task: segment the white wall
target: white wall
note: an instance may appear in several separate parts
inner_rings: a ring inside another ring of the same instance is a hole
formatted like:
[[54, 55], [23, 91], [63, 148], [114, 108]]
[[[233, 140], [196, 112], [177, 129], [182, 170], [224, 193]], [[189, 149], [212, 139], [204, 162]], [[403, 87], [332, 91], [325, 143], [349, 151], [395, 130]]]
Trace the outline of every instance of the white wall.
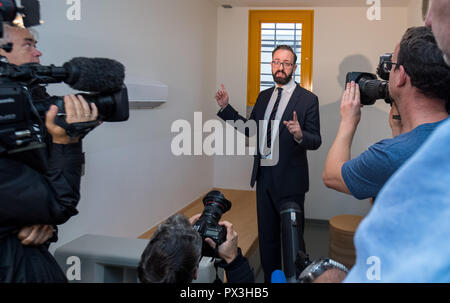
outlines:
[[410, 0], [410, 2], [408, 6], [408, 27], [419, 26], [423, 26], [424, 24], [423, 16], [422, 11], [422, 0]]
[[[204, 121], [215, 117], [217, 109], [213, 96], [220, 83], [224, 83], [230, 92], [231, 102], [241, 113], [245, 113], [246, 103], [248, 24], [248, 7], [237, 7], [230, 10], [218, 8], [210, 0], [135, 0], [131, 1], [109, 0], [82, 1], [81, 21], [68, 21], [66, 17], [68, 6], [64, 0], [43, 0], [41, 10], [45, 24], [37, 28], [39, 33], [39, 47], [44, 53], [42, 63], [59, 65], [76, 56], [115, 58], [127, 67], [127, 80], [147, 80], [161, 81], [169, 86], [169, 99], [167, 103], [153, 110], [131, 110], [130, 121], [123, 123], [104, 123], [84, 140], [86, 155], [86, 174], [83, 178], [79, 214], [60, 227], [60, 240], [52, 249], [86, 233], [131, 237], [135, 237], [203, 194], [213, 186], [248, 190], [252, 161], [251, 157], [218, 157], [192, 156], [176, 157], [171, 154], [170, 146], [173, 136], [170, 130], [173, 120], [184, 119], [193, 122], [194, 111], [202, 111]], [[311, 189], [307, 196], [306, 213], [308, 218], [326, 219], [338, 213], [366, 213], [369, 207], [367, 202], [361, 202], [327, 189], [322, 185], [321, 174], [326, 154], [334, 138], [339, 120], [339, 103], [345, 72], [351, 70], [374, 71], [380, 54], [392, 50], [406, 28], [409, 8], [383, 7], [382, 21], [368, 22], [364, 7], [355, 8], [317, 7], [315, 11], [314, 55], [314, 91], [320, 98], [323, 144], [319, 151], [309, 153]], [[359, 154], [370, 144], [390, 134], [387, 124], [387, 107], [380, 103], [376, 106], [364, 109], [363, 118], [355, 140], [353, 154]]]
[[[366, 71], [374, 73], [381, 54], [392, 51], [406, 29], [408, 7], [382, 7], [381, 21], [369, 21], [366, 17], [367, 7], [308, 7], [304, 9], [314, 9], [314, 46], [313, 79], [314, 93], [319, 96], [321, 119], [322, 145], [319, 151], [308, 152], [310, 168], [310, 190], [306, 198], [306, 218], [326, 219], [338, 214], [351, 213], [363, 215], [367, 213], [370, 207], [368, 201], [359, 201], [351, 197], [326, 188], [322, 182], [321, 175], [327, 153], [335, 137], [339, 123], [339, 108], [346, 72], [351, 71]], [[218, 8], [217, 87], [224, 82], [230, 94], [230, 102], [241, 114], [245, 114], [246, 100], [248, 29], [248, 15], [249, 7], [235, 7], [231, 9]], [[389, 107], [379, 100], [378, 105], [364, 108], [362, 119], [355, 137], [352, 152], [354, 156], [358, 155], [370, 145], [383, 138], [392, 136], [387, 122]], [[220, 187], [242, 189], [248, 189], [252, 164], [252, 157], [215, 156], [215, 186]], [[277, 9], [275, 8], [256, 8], [260, 9]]]
[[215, 115], [215, 108], [211, 100], [214, 95], [215, 82], [217, 7], [207, 0], [135, 0], [131, 1], [111, 0], [81, 1], [81, 21], [68, 21], [66, 17], [68, 6], [65, 0], [43, 0], [41, 10], [45, 24], [37, 28], [39, 35], [39, 47], [43, 52], [42, 63], [59, 65], [77, 56], [114, 58], [126, 66], [127, 79], [138, 80], [148, 79], [163, 82], [169, 86], [169, 99], [167, 103], [153, 110], [131, 110], [129, 121], [124, 123], [105, 123], [85, 138], [84, 145], [86, 156], [86, 174], [82, 179], [81, 199], [78, 209], [80, 213], [60, 227], [58, 246], [86, 233], [130, 237], [136, 237], [190, 202], [198, 198], [213, 186], [214, 159], [200, 156], [174, 157], [171, 152], [171, 141], [175, 134], [171, 134], [171, 123], [179, 118], [193, 122], [194, 111], [202, 111], [205, 120]]

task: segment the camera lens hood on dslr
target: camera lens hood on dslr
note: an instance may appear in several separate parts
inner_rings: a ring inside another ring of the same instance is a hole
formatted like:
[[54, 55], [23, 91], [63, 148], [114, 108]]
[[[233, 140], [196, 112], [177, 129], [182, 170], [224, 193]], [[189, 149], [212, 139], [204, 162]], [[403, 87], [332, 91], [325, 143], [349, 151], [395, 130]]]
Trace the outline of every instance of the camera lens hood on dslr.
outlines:
[[225, 226], [219, 225], [219, 221], [223, 213], [227, 212], [231, 207], [231, 202], [227, 200], [221, 192], [215, 190], [209, 192], [203, 199], [204, 209], [199, 219], [194, 225], [194, 230], [197, 230], [203, 239], [210, 238], [216, 243], [216, 250], [212, 249], [206, 242], [203, 243], [202, 252], [202, 256], [217, 257], [217, 249], [222, 243], [226, 241], [227, 230]]
[[223, 214], [224, 213], [231, 209], [232, 203], [224, 197], [224, 195], [219, 191], [213, 190], [215, 191], [210, 191], [203, 199], [203, 204], [206, 206], [210, 204], [215, 204], [219, 206], [222, 210]]

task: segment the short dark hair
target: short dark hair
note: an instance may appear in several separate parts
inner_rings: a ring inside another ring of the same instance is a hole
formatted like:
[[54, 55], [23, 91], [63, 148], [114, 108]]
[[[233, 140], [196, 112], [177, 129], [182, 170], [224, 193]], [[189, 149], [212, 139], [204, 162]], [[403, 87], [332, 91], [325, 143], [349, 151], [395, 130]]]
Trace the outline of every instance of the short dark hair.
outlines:
[[426, 96], [440, 99], [448, 101], [450, 94], [450, 69], [444, 61], [442, 52], [439, 48], [431, 29], [423, 26], [419, 27], [413, 27], [408, 29], [401, 39], [396, 68], [400, 65], [404, 66], [405, 71], [409, 76], [414, 87], [418, 88], [420, 92]]
[[297, 56], [291, 46], [287, 45], [279, 45], [273, 50], [272, 55], [272, 59], [276, 51], [281, 50], [286, 50], [290, 51], [293, 55], [294, 56], [294, 60], [293, 64], [296, 64], [297, 62]]
[[202, 239], [199, 233], [195, 231], [186, 217], [180, 214], [172, 215], [165, 223], [160, 225], [142, 254], [138, 269], [138, 277], [142, 283], [190, 283], [194, 278], [201, 257]]

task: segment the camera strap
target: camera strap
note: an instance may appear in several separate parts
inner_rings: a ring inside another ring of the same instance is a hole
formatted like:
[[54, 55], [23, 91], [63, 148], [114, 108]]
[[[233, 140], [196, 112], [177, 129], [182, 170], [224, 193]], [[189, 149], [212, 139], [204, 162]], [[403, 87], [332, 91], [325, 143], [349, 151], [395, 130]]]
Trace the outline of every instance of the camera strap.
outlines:
[[219, 252], [219, 245], [216, 244], [216, 247], [214, 249], [214, 254], [215, 258], [220, 258], [219, 254], [218, 250]]
[[216, 258], [212, 258], [212, 261], [216, 261], [214, 262], [215, 272], [216, 276], [214, 281], [212, 282], [215, 284], [223, 284], [223, 281], [219, 278], [218, 273], [218, 269], [220, 261], [215, 259]]
[[64, 128], [68, 136], [72, 138], [80, 137], [80, 139], [82, 139], [90, 132], [95, 128], [101, 124], [101, 121], [98, 120], [86, 122], [73, 123], [69, 124], [65, 121], [65, 117], [59, 115], [56, 119], [55, 123], [61, 127]]
[[212, 257], [211, 262], [214, 262], [215, 272], [216, 277], [213, 283], [216, 284], [223, 284], [223, 281], [219, 278], [218, 273], [218, 268], [221, 261], [218, 251], [219, 251], [219, 245], [216, 245], [214, 249], [214, 257]]

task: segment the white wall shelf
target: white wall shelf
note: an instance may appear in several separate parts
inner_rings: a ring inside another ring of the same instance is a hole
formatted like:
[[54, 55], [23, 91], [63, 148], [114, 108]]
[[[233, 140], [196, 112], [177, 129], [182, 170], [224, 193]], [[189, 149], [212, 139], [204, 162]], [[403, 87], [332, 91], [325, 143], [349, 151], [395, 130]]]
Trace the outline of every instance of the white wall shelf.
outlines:
[[127, 83], [126, 84], [128, 91], [130, 109], [151, 109], [159, 106], [164, 103], [168, 101], [168, 86], [160, 82], [156, 81], [150, 81], [145, 84]]

